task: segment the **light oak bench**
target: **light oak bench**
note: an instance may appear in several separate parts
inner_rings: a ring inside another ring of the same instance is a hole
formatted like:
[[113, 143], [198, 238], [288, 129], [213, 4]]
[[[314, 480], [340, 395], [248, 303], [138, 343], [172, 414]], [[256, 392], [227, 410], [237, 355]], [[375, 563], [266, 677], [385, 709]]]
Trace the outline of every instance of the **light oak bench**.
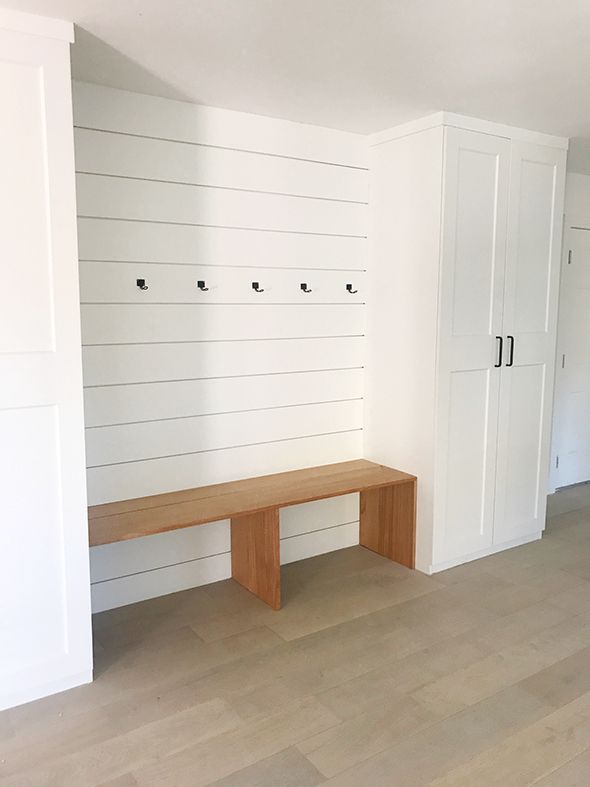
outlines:
[[231, 519], [231, 549], [232, 577], [274, 609], [280, 609], [280, 561], [279, 508], [360, 491], [360, 545], [413, 569], [415, 558], [415, 519], [416, 477], [363, 459], [151, 496], [89, 507], [89, 534], [91, 547], [227, 519]]

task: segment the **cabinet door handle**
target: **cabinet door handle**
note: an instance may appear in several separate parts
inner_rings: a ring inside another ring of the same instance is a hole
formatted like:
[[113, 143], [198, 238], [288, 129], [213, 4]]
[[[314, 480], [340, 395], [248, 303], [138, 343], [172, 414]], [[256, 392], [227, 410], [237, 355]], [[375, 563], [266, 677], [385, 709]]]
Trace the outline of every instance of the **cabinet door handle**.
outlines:
[[497, 363], [493, 364], [495, 368], [499, 368], [502, 364], [503, 348], [503, 336], [495, 336], [498, 343], [498, 354]]
[[514, 336], [508, 334], [507, 338], [510, 342], [509, 355], [509, 359], [506, 365], [508, 367], [512, 367], [514, 364], [514, 351], [515, 341]]

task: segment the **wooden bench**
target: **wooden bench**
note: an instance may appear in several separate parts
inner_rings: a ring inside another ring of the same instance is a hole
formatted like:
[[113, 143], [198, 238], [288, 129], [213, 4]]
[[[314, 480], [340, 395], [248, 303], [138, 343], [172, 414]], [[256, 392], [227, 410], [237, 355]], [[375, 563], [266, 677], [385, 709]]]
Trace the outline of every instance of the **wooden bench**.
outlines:
[[231, 549], [232, 577], [274, 609], [280, 609], [280, 567], [279, 508], [360, 491], [360, 545], [413, 569], [415, 557], [415, 517], [416, 477], [363, 459], [174, 492], [89, 507], [89, 524], [90, 546], [96, 546], [226, 519], [231, 519]]

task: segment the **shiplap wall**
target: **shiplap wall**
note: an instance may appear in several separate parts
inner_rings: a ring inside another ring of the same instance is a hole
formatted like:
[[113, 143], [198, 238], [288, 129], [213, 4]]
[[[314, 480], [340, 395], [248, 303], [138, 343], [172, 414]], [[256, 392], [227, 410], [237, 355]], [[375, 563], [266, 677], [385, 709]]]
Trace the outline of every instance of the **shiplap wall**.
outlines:
[[[357, 135], [76, 83], [74, 97], [79, 242], [89, 504], [93, 504], [361, 457], [367, 175], [365, 139]], [[230, 576], [229, 523], [223, 522], [91, 549], [94, 610], [101, 610]], [[286, 509], [281, 516], [282, 562], [288, 562], [358, 542], [358, 499], [356, 495]], [[136, 287], [137, 278], [146, 279], [147, 291]], [[205, 280], [208, 291], [196, 289], [197, 280]], [[251, 282], [258, 281], [264, 293], [254, 292]]]

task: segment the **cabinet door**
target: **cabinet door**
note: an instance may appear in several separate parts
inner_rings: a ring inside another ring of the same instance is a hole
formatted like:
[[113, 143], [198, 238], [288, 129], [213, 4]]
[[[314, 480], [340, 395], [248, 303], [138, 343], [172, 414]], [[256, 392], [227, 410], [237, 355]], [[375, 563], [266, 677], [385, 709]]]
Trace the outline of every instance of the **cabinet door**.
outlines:
[[68, 42], [1, 30], [3, 18], [0, 10], [0, 173], [0, 212], [3, 220], [0, 241], [0, 442], [0, 710], [90, 680], [92, 667], [79, 312], [75, 216], [74, 174]]
[[496, 507], [493, 541], [498, 544], [532, 535], [544, 529], [549, 466], [556, 332], [565, 168], [565, 151], [526, 143], [512, 142], [510, 199], [503, 328], [506, 346], [502, 373], [499, 422]]
[[493, 367], [499, 355], [499, 341], [495, 338], [501, 335], [508, 194], [510, 144], [507, 139], [447, 127], [445, 135], [445, 163], [443, 217], [442, 269], [440, 282], [435, 507], [434, 564], [449, 562], [488, 548], [492, 544], [500, 369]]

